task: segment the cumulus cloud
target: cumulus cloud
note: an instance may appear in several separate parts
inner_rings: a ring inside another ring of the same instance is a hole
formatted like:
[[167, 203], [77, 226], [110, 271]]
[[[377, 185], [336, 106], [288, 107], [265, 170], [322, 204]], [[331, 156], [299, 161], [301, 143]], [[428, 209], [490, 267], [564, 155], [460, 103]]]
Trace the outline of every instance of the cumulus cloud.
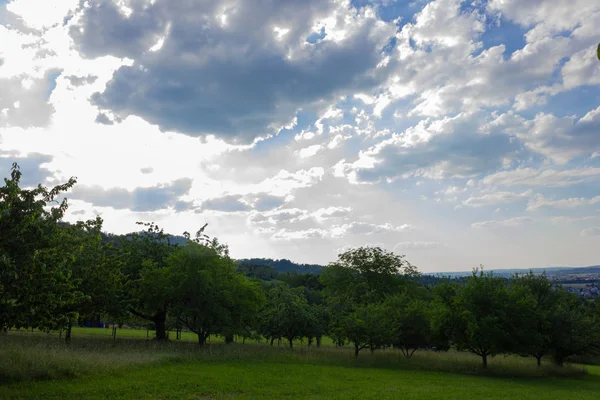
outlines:
[[353, 163], [346, 163], [338, 166], [338, 172], [358, 182], [375, 182], [385, 179], [393, 179], [410, 176], [421, 176], [434, 179], [455, 178], [466, 178], [476, 176], [482, 173], [494, 171], [502, 166], [505, 157], [518, 149], [518, 145], [512, 142], [507, 135], [481, 132], [476, 114], [459, 114], [458, 116], [434, 121], [423, 121], [400, 134], [395, 134], [389, 139], [385, 139], [368, 150], [361, 153], [359, 159]]
[[241, 195], [227, 195], [222, 197], [210, 199], [203, 202], [201, 206], [201, 210], [209, 210], [227, 212], [233, 212], [248, 211], [251, 209], [250, 205], [243, 201], [242, 202], [243, 196]]
[[[372, 8], [355, 9], [347, 2], [283, 1], [272, 4], [231, 3], [207, 1], [189, 3], [176, 0], [159, 0], [149, 3], [131, 2], [127, 13], [114, 2], [97, 0], [85, 7], [77, 26], [71, 27], [71, 35], [82, 55], [92, 58], [108, 55], [133, 59], [133, 65], [120, 67], [104, 91], [92, 97], [100, 107], [110, 109], [122, 117], [133, 114], [140, 116], [164, 130], [175, 130], [195, 136], [214, 134], [229, 141], [250, 142], [256, 138], [274, 133], [292, 119], [298, 109], [317, 106], [321, 100], [374, 87], [385, 79], [384, 68], [377, 68], [382, 58], [381, 48], [394, 36], [395, 24], [381, 22]], [[323, 32], [325, 37], [315, 42], [306, 40], [315, 32]], [[150, 50], [158, 43], [162, 44], [157, 50]]]
[[68, 197], [84, 201], [100, 207], [110, 207], [114, 209], [127, 209], [136, 212], [155, 211], [164, 209], [169, 207], [173, 207], [178, 204], [181, 209], [181, 205], [178, 201], [180, 197], [188, 193], [192, 184], [192, 180], [188, 178], [182, 178], [167, 184], [162, 184], [152, 187], [140, 187], [136, 188], [132, 191], [120, 188], [113, 188], [105, 189], [99, 186], [76, 185]]

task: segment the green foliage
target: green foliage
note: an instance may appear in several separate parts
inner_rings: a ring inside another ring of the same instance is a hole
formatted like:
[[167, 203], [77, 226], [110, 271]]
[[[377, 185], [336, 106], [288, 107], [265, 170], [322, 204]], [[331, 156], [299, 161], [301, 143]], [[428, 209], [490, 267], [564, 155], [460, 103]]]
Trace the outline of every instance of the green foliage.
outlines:
[[406, 294], [390, 296], [385, 302], [386, 309], [384, 317], [390, 323], [390, 335], [391, 343], [402, 351], [403, 355], [407, 358], [411, 358], [415, 351], [419, 348], [425, 347], [429, 344], [431, 335], [431, 327], [429, 305], [424, 299], [412, 297]]
[[293, 340], [307, 336], [313, 322], [313, 316], [310, 308], [301, 288], [291, 288], [285, 284], [280, 284], [270, 289], [267, 294], [267, 302], [261, 313], [261, 333], [272, 342], [276, 339], [284, 338], [288, 340], [290, 347], [293, 347]]
[[257, 284], [248, 280], [244, 276], [237, 273], [235, 264], [227, 255], [227, 249], [214, 241], [210, 246], [190, 243], [170, 256], [168, 263], [169, 267], [166, 271], [170, 275], [175, 287], [173, 312], [178, 320], [190, 330], [198, 335], [199, 344], [203, 345], [211, 334], [221, 334], [229, 336], [236, 334], [250, 335], [249, 328], [255, 319], [263, 300]]
[[75, 301], [81, 295], [76, 289], [77, 282], [72, 279], [70, 267], [73, 257], [61, 241], [65, 234], [58, 224], [68, 207], [67, 200], [63, 199], [57, 206], [51, 206], [60, 194], [71, 188], [77, 181], [72, 177], [67, 183], [48, 189], [40, 184], [34, 189], [24, 189], [20, 187], [21, 173], [17, 164], [13, 164], [10, 179], [4, 178], [5, 185], [0, 188], [0, 330], [5, 330], [11, 327], [39, 327], [48, 330], [70, 316], [62, 311], [63, 304]]

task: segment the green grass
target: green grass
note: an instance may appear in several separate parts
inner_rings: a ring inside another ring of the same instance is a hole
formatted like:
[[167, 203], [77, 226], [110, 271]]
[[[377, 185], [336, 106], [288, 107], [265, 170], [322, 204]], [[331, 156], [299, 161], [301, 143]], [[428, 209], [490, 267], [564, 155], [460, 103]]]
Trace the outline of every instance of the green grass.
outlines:
[[354, 359], [351, 350], [326, 346], [320, 349], [297, 346], [292, 352], [284, 346], [211, 344], [202, 350], [191, 341], [160, 343], [150, 340], [130, 339], [104, 340], [99, 332], [97, 337], [75, 336], [68, 347], [54, 335], [10, 332], [0, 336], [0, 398], [79, 399], [84, 398], [135, 399], [139, 398], [216, 399], [224, 398], [257, 399], [303, 398], [326, 399], [332, 398], [425, 399], [433, 398], [488, 399], [594, 399], [600, 391], [600, 368], [575, 366], [560, 368], [549, 365], [537, 368], [534, 360], [511, 356], [491, 358], [489, 370], [482, 370], [479, 358], [466, 353], [452, 352], [445, 353], [417, 352], [412, 360], [405, 360], [394, 350], [361, 353], [359, 359]]

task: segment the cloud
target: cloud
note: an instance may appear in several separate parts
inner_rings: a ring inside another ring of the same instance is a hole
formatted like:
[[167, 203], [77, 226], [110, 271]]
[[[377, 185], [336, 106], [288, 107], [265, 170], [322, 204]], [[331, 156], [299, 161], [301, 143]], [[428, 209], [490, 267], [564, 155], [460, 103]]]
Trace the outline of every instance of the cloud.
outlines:
[[549, 218], [552, 224], [571, 224], [584, 221], [592, 220], [598, 218], [595, 216], [576, 217], [562, 216], [553, 216]]
[[181, 210], [181, 203], [178, 203], [179, 198], [189, 192], [192, 184], [192, 180], [188, 178], [182, 178], [167, 184], [162, 184], [152, 187], [140, 187], [136, 188], [132, 191], [120, 188], [115, 188], [105, 189], [99, 186], [76, 185], [67, 197], [85, 201], [99, 207], [111, 207], [115, 209], [127, 209], [135, 212], [156, 211], [177, 205]]
[[519, 148], [506, 134], [485, 133], [479, 132], [478, 119], [477, 115], [467, 114], [460, 114], [455, 117], [433, 121], [425, 120], [401, 133], [392, 135], [391, 139], [385, 139], [368, 150], [361, 153], [359, 159], [353, 163], [346, 163], [338, 166], [338, 172], [347, 176], [352, 180], [360, 182], [377, 182], [384, 179], [391, 180], [404, 177], [417, 176], [433, 179], [458, 178], [468, 178], [487, 172], [494, 171], [503, 165], [503, 159]]
[[528, 149], [549, 158], [559, 164], [564, 164], [576, 157], [580, 156], [591, 155], [600, 149], [600, 137], [598, 133], [600, 129], [600, 107], [588, 112], [579, 119], [574, 116], [559, 117], [546, 113], [538, 113], [533, 120], [528, 120], [518, 115], [510, 113], [500, 115], [496, 120], [489, 124], [490, 127], [497, 128], [518, 137]]
[[581, 231], [581, 236], [587, 236], [585, 237], [594, 236], [600, 236], [600, 227], [590, 227], [592, 228], [587, 228]]
[[[206, 1], [188, 3], [177, 0], [159, 0], [148, 4], [129, 3], [131, 12], [124, 13], [113, 1], [95, 1], [85, 8], [77, 26], [72, 26], [70, 32], [80, 53], [85, 57], [93, 58], [109, 55], [133, 59], [133, 65], [120, 67], [104, 91], [95, 95], [92, 100], [101, 108], [110, 109], [123, 118], [129, 115], [137, 115], [167, 131], [174, 130], [194, 136], [214, 134], [231, 142], [250, 143], [256, 138], [274, 134], [294, 117], [298, 109], [309, 109], [341, 95], [374, 88], [386, 78], [384, 67], [377, 68], [383, 56], [381, 50], [395, 34], [395, 24], [382, 22], [371, 7], [355, 10], [349, 2], [287, 1], [264, 5], [241, 2], [234, 7], [224, 2]], [[313, 43], [306, 41], [310, 34], [323, 30], [326, 37]], [[159, 50], [150, 51], [158, 43], [163, 43]]]
[[59, 71], [53, 70], [49, 70], [42, 78], [37, 78], [24, 74], [15, 77], [7, 78], [0, 77], [0, 128], [8, 126], [14, 126], [24, 128], [46, 126], [50, 121], [51, 116], [54, 111], [54, 107], [48, 102], [48, 95]]
[[99, 78], [96, 76], [91, 75], [83, 76], [69, 75], [64, 77], [64, 78], [68, 80], [72, 86], [77, 87], [92, 84]]
[[532, 223], [534, 220], [531, 218], [522, 216], [524, 217], [516, 217], [508, 219], [502, 220], [494, 220], [477, 222], [470, 225], [473, 228], [489, 228], [491, 229], [495, 228], [512, 227], [516, 227], [521, 226], [525, 224]]
[[209, 210], [227, 212], [233, 212], [248, 211], [252, 208], [248, 204], [242, 201], [243, 197], [242, 195], [229, 195], [218, 198], [215, 198], [204, 201], [201, 206], [201, 210]]
[[393, 250], [394, 251], [402, 250], [407, 249], [413, 250], [424, 249], [431, 249], [436, 248], [442, 246], [439, 242], [417, 241], [406, 241], [397, 243]]
[[536, 210], [544, 208], [576, 208], [595, 204], [600, 203], [600, 195], [592, 198], [586, 198], [582, 197], [561, 199], [556, 200], [548, 199], [544, 196], [540, 194], [538, 194], [528, 202], [527, 210]]
[[467, 206], [474, 207], [491, 206], [499, 204], [504, 204], [511, 203], [524, 200], [529, 198], [533, 195], [533, 191], [530, 190], [522, 193], [504, 192], [503, 191], [486, 194], [482, 196], [476, 197], [470, 197], [462, 203]]
[[20, 185], [22, 187], [31, 187], [36, 186], [41, 183], [44, 184], [48, 179], [52, 177], [52, 173], [47, 169], [46, 164], [50, 163], [53, 159], [52, 155], [33, 153], [23, 155], [13, 152], [5, 152], [0, 149], [0, 178], [4, 177], [9, 178], [11, 172], [12, 164], [16, 162], [17, 163], [22, 174]]
[[600, 179], [600, 168], [590, 167], [563, 170], [547, 169], [519, 168], [508, 171], [502, 171], [486, 176], [482, 181], [484, 184], [498, 186], [530, 186], [553, 187], [564, 187], [577, 184], [591, 182]]

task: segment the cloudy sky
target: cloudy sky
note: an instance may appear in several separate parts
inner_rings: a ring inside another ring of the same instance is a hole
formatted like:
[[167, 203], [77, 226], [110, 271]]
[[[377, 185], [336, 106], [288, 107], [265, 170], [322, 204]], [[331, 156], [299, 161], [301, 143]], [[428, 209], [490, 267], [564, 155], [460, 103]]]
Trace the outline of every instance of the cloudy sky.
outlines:
[[299, 262], [328, 263], [344, 248], [366, 244], [379, 245], [404, 255], [424, 272], [467, 270], [480, 264], [493, 268], [600, 264], [600, 64], [595, 55], [600, 23], [600, 2], [585, 0], [417, 0], [413, 1], [325, 0], [0, 0], [0, 175], [8, 176], [11, 163], [17, 160], [24, 174], [24, 185], [61, 183], [76, 175], [79, 184], [69, 194], [69, 221], [103, 216], [107, 232], [124, 233], [136, 230], [135, 221], [154, 221], [171, 233], [191, 232], [208, 222], [208, 232], [230, 245], [232, 256], [286, 258]]

